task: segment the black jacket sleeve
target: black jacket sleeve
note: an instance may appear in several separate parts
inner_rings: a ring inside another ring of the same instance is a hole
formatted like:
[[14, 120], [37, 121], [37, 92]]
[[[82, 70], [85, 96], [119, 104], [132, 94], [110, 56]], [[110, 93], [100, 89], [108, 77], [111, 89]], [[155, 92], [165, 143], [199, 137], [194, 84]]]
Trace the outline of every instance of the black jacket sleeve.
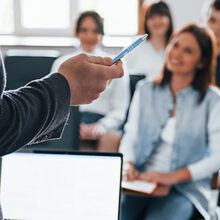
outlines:
[[69, 114], [70, 96], [70, 91], [68, 83], [62, 75], [58, 73], [53, 73], [39, 80], [36, 80], [31, 82], [25, 86], [16, 90], [5, 91], [5, 73], [3, 64], [0, 60], [0, 156], [10, 153], [27, 144], [53, 138], [59, 138], [61, 135]]

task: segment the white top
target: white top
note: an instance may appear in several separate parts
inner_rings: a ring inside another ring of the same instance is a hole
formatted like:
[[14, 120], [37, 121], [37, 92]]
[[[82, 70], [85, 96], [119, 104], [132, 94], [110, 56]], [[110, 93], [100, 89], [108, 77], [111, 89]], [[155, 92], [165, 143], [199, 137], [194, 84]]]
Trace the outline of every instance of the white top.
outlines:
[[[123, 155], [123, 162], [129, 161], [134, 162], [135, 160], [135, 148], [137, 141], [136, 137], [138, 137], [137, 133], [138, 131], [138, 124], [139, 112], [137, 106], [139, 106], [139, 93], [135, 91], [130, 108], [128, 120], [125, 126], [125, 133], [121, 141], [119, 150]], [[210, 156], [192, 164], [187, 167], [191, 174], [193, 180], [198, 180], [203, 178], [210, 177], [210, 175], [215, 169], [220, 167], [219, 152], [219, 145], [210, 145]], [[175, 134], [173, 130], [175, 122], [171, 120], [167, 124], [165, 128], [162, 133], [162, 139], [167, 142], [166, 150], [171, 151], [172, 147], [167, 145], [172, 142]], [[167, 154], [161, 151], [162, 145], [160, 145], [159, 150], [155, 150], [154, 157], [159, 160], [161, 155], [156, 155], [162, 153]], [[212, 111], [214, 116], [218, 118], [220, 106], [217, 105]], [[170, 152], [167, 152], [169, 159], [161, 162], [167, 164], [171, 158]], [[158, 164], [159, 169], [163, 164]], [[155, 168], [156, 163], [152, 165]], [[209, 124], [208, 127], [213, 126]], [[170, 134], [170, 138], [169, 135], [166, 134]]]
[[126, 55], [124, 59], [128, 68], [129, 74], [145, 74], [149, 79], [153, 79], [161, 73], [161, 71], [164, 59], [165, 53], [165, 49], [159, 50], [161, 51], [156, 51], [148, 40], [145, 40], [144, 42], [139, 45], [132, 51], [128, 54]]
[[173, 147], [173, 143], [175, 135], [175, 127], [176, 121], [175, 117], [172, 117], [168, 119], [168, 120], [162, 131], [160, 141], [158, 145], [152, 153], [151, 157], [150, 157], [145, 166], [145, 170], [148, 171], [153, 171], [151, 170], [162, 172], [170, 172], [171, 170], [171, 164]]
[[[103, 124], [107, 129], [115, 129], [122, 124], [125, 118], [128, 105], [129, 101], [129, 79], [126, 73], [126, 69], [124, 66], [124, 73], [125, 71], [124, 77], [118, 79], [114, 79], [107, 87], [104, 92], [102, 92], [98, 99], [94, 100], [92, 103], [83, 105], [80, 106], [80, 111], [85, 112], [85, 111], [95, 113], [102, 114], [106, 116], [98, 121]], [[90, 55], [106, 57], [107, 56], [111, 57], [114, 55], [104, 52], [101, 48], [97, 48], [90, 53], [85, 52], [82, 48], [78, 48], [77, 50], [70, 54], [61, 57], [56, 60], [55, 61], [52, 67], [51, 72], [57, 72], [61, 64], [68, 59], [73, 56], [75, 56], [81, 53], [85, 53]]]

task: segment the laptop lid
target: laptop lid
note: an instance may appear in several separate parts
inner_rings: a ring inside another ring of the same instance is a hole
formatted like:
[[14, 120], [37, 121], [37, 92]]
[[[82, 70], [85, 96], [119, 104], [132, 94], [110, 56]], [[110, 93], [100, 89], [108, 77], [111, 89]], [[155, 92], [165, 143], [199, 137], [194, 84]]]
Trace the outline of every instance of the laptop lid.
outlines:
[[4, 216], [4, 218], [16, 219], [45, 220], [67, 219], [80, 220], [115, 220], [119, 219], [120, 194], [121, 182], [122, 154], [117, 153], [113, 154], [109, 153], [96, 153], [78, 152], [66, 153], [56, 152], [50, 153], [15, 153], [3, 157], [2, 161], [1, 180], [1, 199]]

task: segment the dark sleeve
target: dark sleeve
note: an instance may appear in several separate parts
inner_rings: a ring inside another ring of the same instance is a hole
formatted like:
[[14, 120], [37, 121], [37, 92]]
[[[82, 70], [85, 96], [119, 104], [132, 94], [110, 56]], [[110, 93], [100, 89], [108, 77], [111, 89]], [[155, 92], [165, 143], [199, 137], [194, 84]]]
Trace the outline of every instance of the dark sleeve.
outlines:
[[4, 91], [3, 88], [0, 100], [0, 156], [10, 153], [27, 144], [53, 138], [59, 138], [61, 134], [69, 115], [70, 95], [70, 91], [69, 86], [65, 78], [60, 73], [53, 73], [39, 80], [35, 80], [23, 87], [16, 90]]

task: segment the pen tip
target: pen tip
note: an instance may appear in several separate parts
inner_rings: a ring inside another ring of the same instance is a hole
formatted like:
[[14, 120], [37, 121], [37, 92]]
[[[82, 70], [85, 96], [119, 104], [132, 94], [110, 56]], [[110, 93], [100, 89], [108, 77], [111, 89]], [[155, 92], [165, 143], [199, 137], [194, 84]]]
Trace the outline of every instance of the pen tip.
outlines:
[[148, 34], [145, 34], [145, 36], [144, 34], [142, 38], [145, 39], [148, 37]]

